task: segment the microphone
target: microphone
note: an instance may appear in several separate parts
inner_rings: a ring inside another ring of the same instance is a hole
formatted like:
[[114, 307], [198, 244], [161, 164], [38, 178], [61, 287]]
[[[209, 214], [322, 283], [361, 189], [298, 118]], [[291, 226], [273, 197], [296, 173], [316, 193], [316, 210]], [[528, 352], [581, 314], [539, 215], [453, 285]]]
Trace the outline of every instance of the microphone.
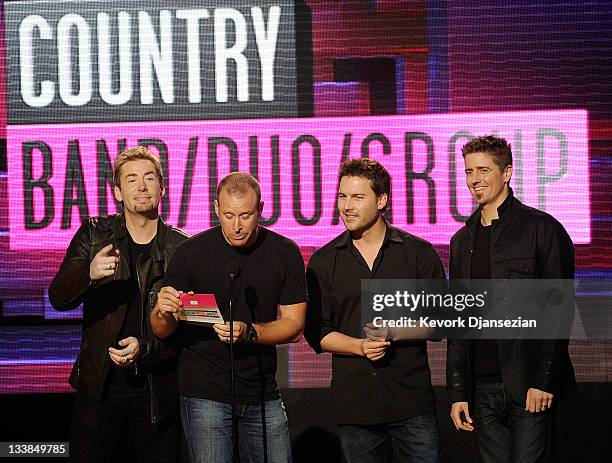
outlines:
[[233, 314], [233, 298], [234, 284], [236, 279], [239, 275], [240, 267], [238, 263], [234, 261], [229, 261], [226, 267], [226, 273], [229, 277], [229, 315], [230, 337], [230, 393], [232, 412], [232, 462], [238, 462], [238, 431], [237, 420], [235, 414], [236, 405], [235, 392], [235, 372], [234, 359]]
[[240, 267], [238, 263], [234, 261], [229, 261], [226, 267], [226, 272], [231, 280], [235, 280], [238, 276], [240, 271]]

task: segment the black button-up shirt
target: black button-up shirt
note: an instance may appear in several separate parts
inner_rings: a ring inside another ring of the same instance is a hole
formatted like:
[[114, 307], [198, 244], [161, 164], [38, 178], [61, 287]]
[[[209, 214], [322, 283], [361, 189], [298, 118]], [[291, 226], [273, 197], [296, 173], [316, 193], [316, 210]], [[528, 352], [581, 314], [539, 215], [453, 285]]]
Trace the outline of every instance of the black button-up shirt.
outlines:
[[[428, 242], [387, 224], [387, 233], [371, 270], [353, 243], [349, 231], [344, 233], [314, 253], [309, 262], [307, 273], [309, 297], [308, 320], [306, 336], [312, 347], [320, 352], [320, 340], [334, 331], [357, 338], [364, 338], [361, 323], [361, 280], [378, 279], [430, 279], [445, 278], [443, 266], [433, 246]], [[394, 421], [435, 412], [435, 404], [425, 341], [401, 341], [390, 344], [383, 359], [373, 362], [363, 357], [333, 354], [332, 368], [331, 399], [331, 410], [339, 424], [376, 424]]]

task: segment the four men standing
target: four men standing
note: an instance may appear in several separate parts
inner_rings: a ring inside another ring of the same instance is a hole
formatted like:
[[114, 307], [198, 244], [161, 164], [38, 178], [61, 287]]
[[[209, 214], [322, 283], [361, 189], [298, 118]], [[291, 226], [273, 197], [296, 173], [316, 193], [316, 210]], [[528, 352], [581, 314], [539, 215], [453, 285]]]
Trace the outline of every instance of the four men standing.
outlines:
[[[124, 214], [87, 220], [75, 235], [49, 291], [52, 304], [59, 310], [69, 310], [84, 301], [84, 328], [81, 349], [70, 382], [77, 389], [72, 452], [84, 461], [106, 460], [123, 429], [139, 426], [137, 449], [146, 461], [176, 460], [179, 423], [164, 420], [176, 407], [174, 365], [177, 351], [181, 418], [191, 461], [233, 461], [232, 416], [238, 420], [240, 461], [285, 462], [291, 459], [287, 420], [276, 383], [276, 344], [299, 341], [304, 330], [307, 298], [303, 259], [295, 242], [257, 225], [263, 208], [259, 183], [250, 174], [232, 173], [219, 183], [214, 204], [220, 224], [179, 245], [186, 237], [162, 223], [156, 210], [164, 190], [160, 162], [140, 147], [124, 151], [115, 163], [115, 195], [124, 205]], [[361, 280], [390, 279], [445, 279], [442, 263], [431, 244], [389, 224], [382, 215], [390, 204], [390, 175], [380, 163], [367, 159], [345, 161], [339, 171], [338, 206], [346, 231], [313, 254], [306, 273], [309, 301], [307, 338], [314, 350], [332, 352], [331, 410], [339, 426], [342, 443], [348, 462], [409, 461], [437, 462], [440, 458], [440, 441], [425, 340], [380, 339], [365, 332], [361, 317]], [[449, 340], [447, 368], [448, 394], [455, 428], [477, 432], [484, 461], [545, 461], [552, 430], [552, 408], [560, 395], [575, 386], [566, 341], [515, 341]], [[505, 140], [494, 137], [475, 138], [463, 148], [468, 186], [479, 208], [451, 241], [450, 278], [511, 278], [516, 270], [525, 278], [573, 278], [574, 260], [572, 243], [562, 226], [549, 215], [520, 204], [508, 186], [512, 172], [512, 154]], [[233, 313], [236, 321], [203, 328], [177, 322], [182, 292], [214, 294], [224, 319], [229, 318], [230, 282], [225, 267], [230, 261], [234, 267]], [[230, 405], [230, 338], [234, 342], [236, 409]]]

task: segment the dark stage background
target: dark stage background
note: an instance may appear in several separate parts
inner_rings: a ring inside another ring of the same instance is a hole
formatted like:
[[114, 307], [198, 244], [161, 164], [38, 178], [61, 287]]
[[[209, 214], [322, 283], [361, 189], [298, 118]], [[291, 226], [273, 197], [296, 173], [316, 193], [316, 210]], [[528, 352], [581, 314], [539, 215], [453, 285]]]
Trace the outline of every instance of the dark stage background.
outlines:
[[[4, 1], [0, 6], [0, 408], [19, 411], [10, 425], [3, 424], [1, 440], [67, 440], [72, 397], [67, 378], [79, 348], [81, 311], [57, 314], [50, 306], [46, 292], [70, 238], [84, 217], [115, 212], [107, 168], [123, 147], [144, 143], [161, 156], [169, 183], [161, 214], [170, 223], [193, 234], [215, 223], [210, 211], [210, 192], [217, 179], [233, 169], [248, 170], [260, 178], [266, 204], [264, 224], [296, 240], [307, 260], [315, 249], [343, 230], [334, 212], [335, 171], [341, 159], [368, 155], [386, 165], [393, 177], [392, 222], [434, 243], [446, 266], [449, 240], [473, 207], [463, 181], [459, 149], [469, 136], [494, 132], [508, 138], [515, 151], [514, 190], [526, 203], [553, 213], [567, 228], [576, 246], [577, 279], [610, 280], [612, 271], [612, 1], [351, 0], [347, 1], [123, 1]], [[583, 395], [559, 407], [558, 461], [608, 461], [612, 399], [612, 341], [593, 338], [573, 341], [570, 349]], [[318, 448], [310, 442], [333, 442], [333, 435], [317, 434], [315, 427], [334, 431], [325, 404], [330, 377], [330, 356], [316, 355], [302, 342], [279, 349], [279, 383], [284, 391], [298, 460]], [[451, 432], [443, 393], [445, 343], [429, 344], [433, 379], [438, 395], [445, 450], [450, 462], [475, 458], [473, 439]], [[200, 22], [186, 20], [199, 8]], [[580, 299], [602, 296], [581, 292]]]

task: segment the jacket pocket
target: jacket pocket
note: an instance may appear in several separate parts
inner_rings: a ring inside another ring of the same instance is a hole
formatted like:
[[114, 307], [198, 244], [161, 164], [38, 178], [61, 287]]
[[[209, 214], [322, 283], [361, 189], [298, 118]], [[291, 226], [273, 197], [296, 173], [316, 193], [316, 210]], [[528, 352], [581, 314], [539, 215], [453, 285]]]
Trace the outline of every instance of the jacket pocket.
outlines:
[[505, 265], [506, 269], [505, 275], [509, 278], [513, 278], [517, 279], [524, 278], [535, 278], [537, 275], [537, 268], [535, 259], [531, 257], [526, 258], [518, 258], [507, 260]]

